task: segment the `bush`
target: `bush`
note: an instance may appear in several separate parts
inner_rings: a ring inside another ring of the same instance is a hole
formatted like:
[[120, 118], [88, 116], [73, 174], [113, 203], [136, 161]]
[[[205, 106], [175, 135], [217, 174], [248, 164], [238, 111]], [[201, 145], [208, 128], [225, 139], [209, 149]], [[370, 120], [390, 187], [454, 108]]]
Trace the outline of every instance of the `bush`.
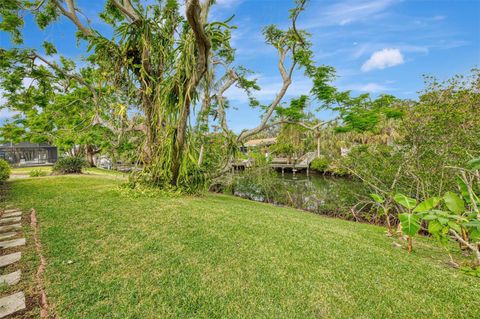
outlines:
[[310, 165], [310, 168], [318, 172], [326, 172], [329, 166], [329, 160], [325, 157], [318, 157], [313, 160]]
[[0, 182], [6, 181], [10, 176], [11, 169], [10, 168], [9, 164], [4, 160], [0, 159]]
[[78, 157], [66, 157], [59, 160], [58, 161], [53, 167], [52, 172], [55, 174], [78, 174], [82, 173], [82, 168], [86, 166], [88, 166], [87, 165], [86, 161], [82, 158]]
[[46, 174], [48, 173], [40, 169], [34, 169], [30, 171], [29, 174], [30, 177], [40, 177], [48, 175]]

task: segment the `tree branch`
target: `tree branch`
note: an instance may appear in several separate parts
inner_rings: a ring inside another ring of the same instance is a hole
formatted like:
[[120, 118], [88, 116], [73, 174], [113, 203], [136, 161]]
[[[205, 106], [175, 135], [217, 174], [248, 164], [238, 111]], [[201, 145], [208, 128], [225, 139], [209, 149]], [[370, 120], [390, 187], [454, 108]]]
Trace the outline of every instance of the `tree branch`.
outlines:
[[123, 14], [134, 22], [140, 19], [139, 18], [139, 17], [132, 5], [130, 1], [131, 0], [122, 0], [123, 4], [121, 3], [117, 0], [113, 0], [113, 3]]
[[228, 89], [238, 81], [238, 76], [235, 71], [232, 69], [228, 71], [227, 80], [223, 84], [218, 91], [214, 96], [217, 102], [218, 106], [219, 121], [223, 131], [226, 133], [230, 132], [227, 124], [225, 110], [225, 99], [223, 95]]
[[33, 58], [33, 59], [37, 58], [59, 73], [61, 73], [68, 78], [77, 80], [80, 83], [86, 87], [90, 90], [93, 96], [95, 104], [98, 105], [99, 101], [98, 93], [97, 92], [95, 88], [84, 79], [81, 75], [73, 73], [70, 73], [65, 70], [55, 63], [52, 62], [43, 57], [36, 52], [32, 50]]
[[476, 261], [479, 265], [480, 263], [480, 251], [476, 244], [472, 244], [463, 239], [455, 230], [451, 229], [449, 229], [450, 234], [452, 234], [458, 242], [459, 242], [470, 249], [470, 250], [474, 252], [476, 256]]
[[298, 7], [294, 9], [294, 11], [292, 15], [292, 28], [297, 37], [301, 44], [302, 45], [306, 44], [305, 43], [304, 39], [298, 31], [296, 27], [296, 23], [297, 19], [300, 14], [304, 9], [306, 2], [306, 0], [301, 0], [299, 5]]
[[256, 127], [252, 129], [248, 130], [243, 130], [237, 138], [237, 142], [242, 142], [247, 138], [260, 132], [265, 129], [267, 124], [271, 117], [275, 109], [281, 101], [285, 95], [289, 86], [290, 86], [292, 73], [295, 66], [296, 62], [293, 62], [291, 67], [289, 71], [287, 72], [284, 64], [288, 50], [279, 49], [279, 59], [278, 68], [283, 80], [282, 86], [280, 90], [277, 94], [274, 100], [270, 105], [267, 111], [264, 115], [260, 124]]
[[[33, 51], [32, 53], [34, 59], [37, 58], [43, 62], [56, 71], [63, 74], [66, 78], [74, 79], [87, 88], [88, 88], [91, 93], [93, 98], [94, 104], [96, 108], [95, 114], [92, 120], [92, 125], [96, 125], [99, 124], [108, 129], [114, 133], [119, 134], [121, 131], [111, 123], [102, 119], [99, 112], [100, 104], [100, 99], [98, 94], [95, 88], [84, 79], [81, 75], [68, 72], [56, 64], [48, 60], [41, 56], [37, 53]], [[137, 125], [132, 125], [126, 130], [131, 131], [139, 131], [146, 132], [146, 128], [144, 124], [143, 126]]]
[[208, 68], [208, 58], [211, 47], [211, 42], [204, 29], [204, 26], [206, 18], [206, 12], [208, 12], [210, 1], [206, 1], [203, 9], [198, 0], [187, 0], [186, 13], [187, 20], [194, 34], [198, 50], [196, 60], [196, 74], [192, 77], [191, 86], [192, 88], [196, 88], [199, 82]]
[[67, 4], [67, 8], [65, 8], [59, 0], [52, 0], [56, 7], [61, 11], [63, 15], [72, 21], [82, 33], [86, 36], [90, 36], [92, 35], [92, 31], [83, 24], [79, 19], [76, 13], [76, 10], [74, 0], [64, 0]]

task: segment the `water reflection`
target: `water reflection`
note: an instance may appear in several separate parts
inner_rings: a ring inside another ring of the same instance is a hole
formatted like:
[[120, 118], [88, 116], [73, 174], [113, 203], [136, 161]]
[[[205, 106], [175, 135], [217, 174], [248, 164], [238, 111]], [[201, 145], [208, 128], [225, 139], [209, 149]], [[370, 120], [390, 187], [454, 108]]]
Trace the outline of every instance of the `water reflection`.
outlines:
[[233, 191], [234, 195], [257, 201], [266, 202], [281, 205], [286, 205], [318, 213], [327, 214], [348, 214], [348, 210], [362, 197], [366, 195], [360, 182], [349, 178], [327, 176], [316, 174], [295, 173], [297, 174], [287, 173], [265, 172], [259, 174], [258, 172], [247, 171], [239, 174], [236, 178]]

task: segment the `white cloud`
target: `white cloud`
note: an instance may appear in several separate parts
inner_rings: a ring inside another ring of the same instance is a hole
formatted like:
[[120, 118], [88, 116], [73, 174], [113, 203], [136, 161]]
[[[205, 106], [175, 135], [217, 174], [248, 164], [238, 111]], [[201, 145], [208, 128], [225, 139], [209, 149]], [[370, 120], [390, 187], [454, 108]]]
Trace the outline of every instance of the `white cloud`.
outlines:
[[354, 83], [342, 85], [340, 83], [339, 87], [343, 90], [348, 90], [360, 92], [373, 93], [371, 94], [380, 93], [386, 93], [392, 91], [397, 91], [393, 88], [391, 88], [385, 85], [373, 82], [368, 82], [370, 83]]
[[402, 54], [399, 49], [387, 48], [382, 49], [382, 50], [374, 52], [368, 60], [362, 65], [361, 70], [367, 72], [376, 69], [383, 69], [389, 67], [395, 66], [404, 63], [404, 59]]
[[343, 26], [358, 21], [364, 21], [383, 13], [391, 6], [400, 1], [398, 0], [350, 0], [346, 1], [340, 1], [326, 8], [318, 8], [320, 15], [306, 24], [306, 28], [313, 28], [328, 25], [338, 25]]
[[446, 16], [441, 15], [437, 15], [433, 17], [432, 20], [437, 21], [445, 20], [446, 18]]
[[366, 42], [364, 43], [355, 45], [351, 49], [351, 54], [352, 58], [356, 59], [366, 55], [372, 52], [378, 51], [382, 51], [382, 48], [389, 47], [394, 47], [401, 52], [405, 53], [406, 52], [417, 53], [428, 54], [430, 49], [434, 45], [427, 45], [429, 44], [421, 45], [417, 45], [400, 42], [399, 43], [377, 42]]

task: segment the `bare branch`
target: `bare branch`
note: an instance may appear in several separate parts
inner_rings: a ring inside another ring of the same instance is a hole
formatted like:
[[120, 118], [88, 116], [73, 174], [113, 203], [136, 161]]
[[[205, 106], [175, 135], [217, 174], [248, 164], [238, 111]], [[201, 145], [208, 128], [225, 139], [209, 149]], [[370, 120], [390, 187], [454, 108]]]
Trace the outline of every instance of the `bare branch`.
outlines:
[[237, 142], [242, 142], [247, 138], [260, 132], [266, 128], [267, 124], [271, 117], [275, 109], [281, 101], [285, 95], [289, 86], [290, 86], [292, 73], [295, 66], [296, 62], [293, 62], [291, 67], [289, 71], [287, 72], [284, 64], [288, 50], [279, 49], [279, 60], [278, 67], [283, 80], [283, 84], [280, 90], [277, 94], [274, 100], [270, 105], [263, 117], [261, 123], [256, 127], [252, 129], [248, 130], [243, 130], [237, 138]]
[[303, 38], [298, 31], [296, 27], [296, 22], [298, 17], [302, 11], [303, 11], [306, 4], [306, 0], [301, 0], [300, 3], [300, 4], [297, 8], [293, 9], [295, 10], [292, 16], [292, 28], [297, 37], [301, 44], [302, 45], [306, 44]]
[[319, 128], [334, 122], [337, 121], [337, 118], [331, 120], [317, 123], [317, 124], [312, 126], [304, 123], [302, 122], [296, 122], [290, 121], [286, 123], [292, 124], [296, 124], [305, 128], [309, 130], [315, 131], [316, 130]]
[[218, 105], [218, 109], [219, 121], [222, 129], [225, 133], [230, 132], [226, 121], [225, 106], [225, 99], [223, 95], [228, 89], [238, 81], [238, 76], [233, 69], [228, 71], [227, 80], [223, 84], [218, 91], [214, 96], [216, 100]]
[[465, 240], [454, 230], [450, 228], [449, 230], [450, 234], [452, 234], [458, 242], [459, 242], [470, 249], [471, 251], [475, 253], [476, 257], [476, 261], [479, 265], [480, 263], [480, 251], [477, 245], [478, 244], [472, 244]]
[[121, 3], [117, 0], [113, 0], [113, 4], [126, 16], [133, 21], [135, 21], [139, 20], [139, 17], [137, 13], [133, 7], [130, 1], [131, 0], [122, 0], [123, 4]]
[[86, 36], [90, 36], [92, 35], [92, 31], [83, 24], [79, 19], [76, 13], [76, 10], [74, 0], [65, 0], [67, 4], [67, 8], [65, 8], [59, 0], [52, 0], [56, 7], [61, 11], [63, 15], [72, 21], [82, 33]]

